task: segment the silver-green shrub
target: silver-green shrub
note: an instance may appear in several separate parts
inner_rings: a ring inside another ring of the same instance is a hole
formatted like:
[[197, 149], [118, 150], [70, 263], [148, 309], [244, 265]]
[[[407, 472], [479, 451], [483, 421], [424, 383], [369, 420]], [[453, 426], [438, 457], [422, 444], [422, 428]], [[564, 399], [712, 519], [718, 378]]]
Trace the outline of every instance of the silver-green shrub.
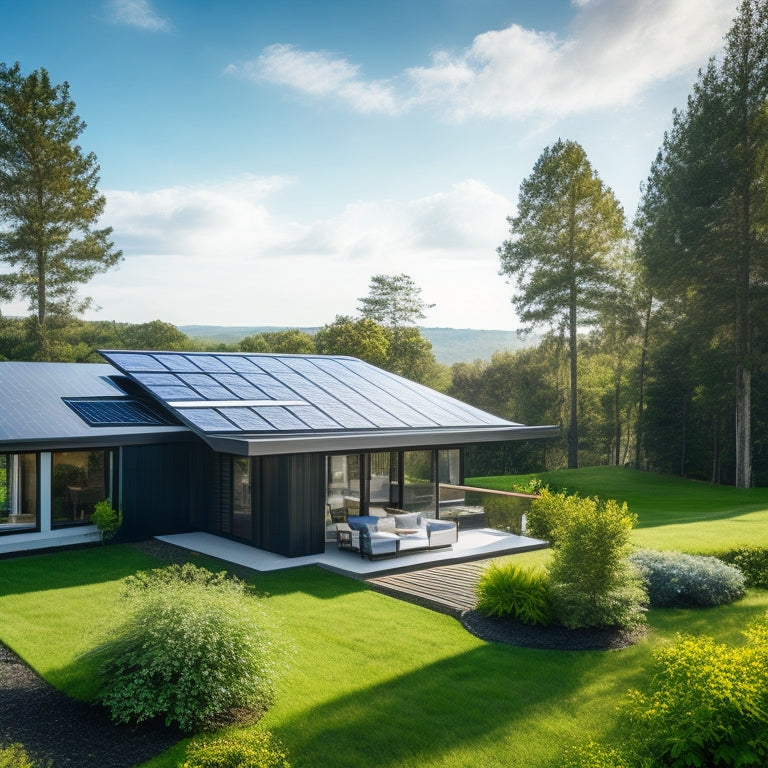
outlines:
[[727, 604], [745, 596], [745, 579], [740, 570], [714, 557], [698, 556], [671, 551], [640, 550], [631, 554], [630, 559], [641, 572], [652, 607], [706, 607]]
[[270, 638], [267, 619], [258, 599], [246, 594], [244, 583], [189, 566], [131, 580], [128, 585], [125, 620], [112, 637], [93, 651], [101, 662], [102, 673], [96, 700], [110, 710], [113, 720], [119, 723], [136, 723], [157, 718], [188, 732], [205, 725], [228, 719], [235, 712], [253, 716], [265, 709], [272, 700], [275, 665], [273, 644]]

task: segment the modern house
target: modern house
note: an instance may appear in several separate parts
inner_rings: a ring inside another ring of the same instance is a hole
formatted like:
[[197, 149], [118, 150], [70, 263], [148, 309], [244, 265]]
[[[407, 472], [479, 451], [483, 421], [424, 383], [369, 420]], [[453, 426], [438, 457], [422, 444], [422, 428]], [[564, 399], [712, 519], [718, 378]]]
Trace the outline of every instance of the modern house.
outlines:
[[463, 447], [473, 444], [555, 437], [558, 427], [518, 425], [353, 358], [312, 355], [102, 351], [106, 364], [0, 362], [0, 554], [98, 540], [98, 533], [89, 520], [95, 503], [106, 498], [123, 511], [122, 539], [134, 539], [191, 531], [205, 531], [288, 557], [322, 553], [328, 528], [347, 511], [364, 514], [374, 506], [395, 507], [437, 518], [446, 499], [442, 485], [463, 485]]

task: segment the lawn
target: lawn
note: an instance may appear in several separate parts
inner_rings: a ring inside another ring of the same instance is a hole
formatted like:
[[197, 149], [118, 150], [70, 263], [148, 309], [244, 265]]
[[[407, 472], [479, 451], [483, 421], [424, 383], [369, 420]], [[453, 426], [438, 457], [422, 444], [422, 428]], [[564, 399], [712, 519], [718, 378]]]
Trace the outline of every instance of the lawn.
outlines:
[[[649, 614], [650, 634], [639, 644], [623, 651], [597, 652], [537, 651], [485, 643], [466, 633], [455, 619], [367, 590], [361, 583], [313, 567], [256, 576], [254, 581], [276, 619], [290, 663], [280, 683], [278, 701], [257, 728], [269, 728], [286, 744], [293, 768], [374, 768], [467, 768], [471, 766], [544, 768], [558, 765], [564, 748], [586, 739], [608, 736], [619, 720], [616, 708], [628, 687], [642, 685], [653, 649], [679, 632], [708, 633], [723, 641], [740, 643], [742, 627], [768, 610], [768, 592], [752, 591], [735, 605], [702, 611], [654, 610]], [[84, 698], [90, 694], [90, 672], [76, 657], [115, 624], [120, 612], [120, 577], [158, 563], [130, 546], [112, 546], [0, 561], [0, 637], [53, 683], [71, 694]], [[653, 505], [657, 476], [645, 475], [650, 481], [646, 494], [637, 486], [642, 480], [629, 471], [626, 498], [640, 516], [646, 531], [664, 534], [679, 526], [686, 533], [681, 549], [691, 540], [709, 541], [713, 531], [756, 515], [763, 527], [752, 526], [753, 543], [766, 543], [768, 496], [745, 492], [743, 509], [726, 490], [689, 484], [695, 504], [673, 503], [669, 515], [705, 515], [702, 519], [664, 525], [664, 510]], [[608, 474], [604, 484], [589, 470], [567, 473], [569, 489], [619, 498], [621, 470]], [[147, 764], [143, 768], [175, 768], [183, 759], [183, 744]], [[659, 489], [657, 499], [674, 497]]]
[[[561, 470], [535, 475], [553, 490], [565, 490], [587, 496], [597, 495], [604, 499], [611, 498], [626, 502], [630, 511], [638, 516], [638, 525], [633, 534], [633, 540], [639, 546], [657, 549], [671, 549], [694, 553], [704, 554], [746, 544], [760, 544], [768, 546], [768, 488], [740, 489], [728, 486], [718, 486], [662, 475], [615, 467], [598, 467], [575, 470]], [[472, 478], [467, 484], [501, 490], [511, 490], [514, 485], [524, 483], [533, 475]]]

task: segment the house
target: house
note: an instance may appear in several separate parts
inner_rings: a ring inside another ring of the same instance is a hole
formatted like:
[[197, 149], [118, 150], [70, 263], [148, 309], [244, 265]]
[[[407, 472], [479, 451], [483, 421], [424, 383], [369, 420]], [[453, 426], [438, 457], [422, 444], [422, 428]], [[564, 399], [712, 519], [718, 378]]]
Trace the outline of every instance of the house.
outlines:
[[347, 512], [365, 513], [374, 506], [394, 507], [435, 517], [457, 492], [443, 486], [463, 484], [463, 447], [473, 444], [554, 437], [558, 430], [550, 426], [526, 426], [507, 421], [356, 359], [342, 356], [126, 351], [102, 351], [103, 364], [2, 362], [0, 370], [0, 553], [98, 541], [98, 533], [89, 520], [95, 502], [106, 498], [124, 511], [120, 537], [127, 540], [199, 530], [240, 541], [290, 558], [324, 551], [327, 530]]

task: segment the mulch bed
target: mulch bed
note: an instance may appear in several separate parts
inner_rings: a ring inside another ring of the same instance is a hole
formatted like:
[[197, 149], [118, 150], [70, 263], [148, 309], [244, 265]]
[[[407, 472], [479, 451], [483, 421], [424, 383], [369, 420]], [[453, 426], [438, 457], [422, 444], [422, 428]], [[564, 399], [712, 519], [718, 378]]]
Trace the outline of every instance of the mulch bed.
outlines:
[[162, 753], [183, 737], [178, 731], [158, 724], [143, 724], [137, 727], [114, 725], [105, 710], [71, 699], [45, 682], [15, 654], [0, 643], [0, 744], [21, 743], [33, 761], [56, 768], [132, 768]]
[[525, 648], [566, 651], [571, 650], [617, 650], [631, 646], [644, 636], [646, 630], [643, 626], [632, 630], [605, 628], [570, 629], [559, 626], [545, 626], [527, 625], [509, 618], [487, 617], [473, 610], [463, 612], [460, 618], [462, 624], [467, 631], [485, 641], [502, 643]]

